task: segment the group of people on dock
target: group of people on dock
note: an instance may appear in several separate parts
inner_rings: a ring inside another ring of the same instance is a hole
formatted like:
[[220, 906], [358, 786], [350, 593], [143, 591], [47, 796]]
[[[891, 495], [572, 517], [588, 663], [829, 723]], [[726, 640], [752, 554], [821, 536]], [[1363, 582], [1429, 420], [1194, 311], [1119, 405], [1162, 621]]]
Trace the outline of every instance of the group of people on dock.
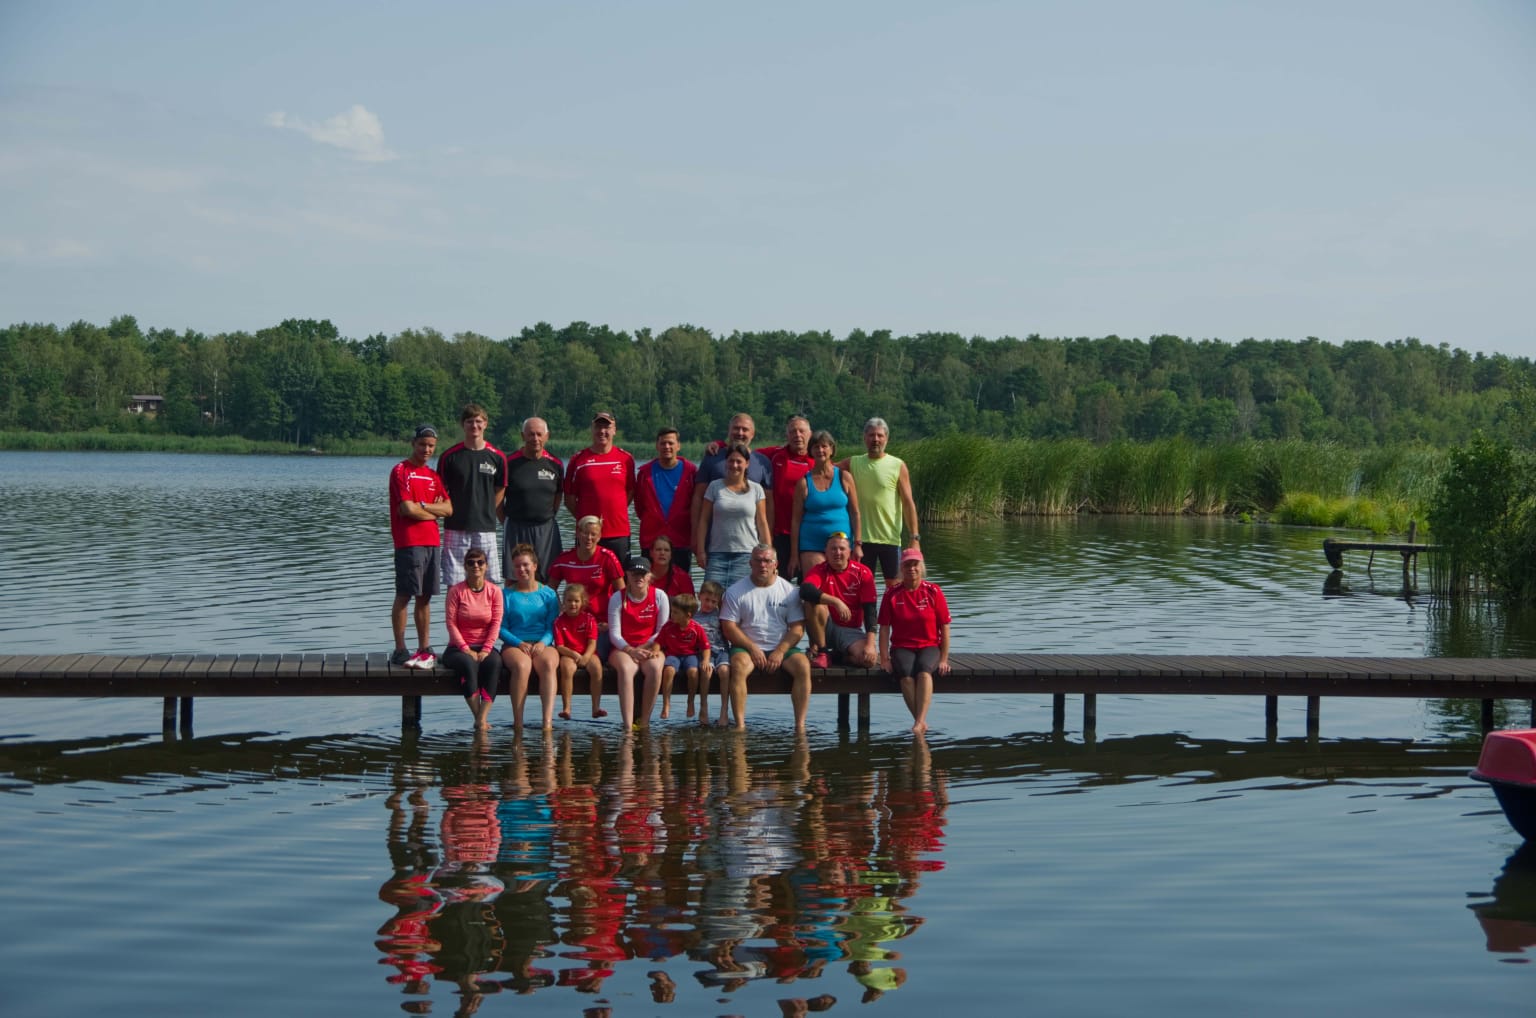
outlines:
[[[430, 643], [431, 597], [446, 589], [447, 648], [440, 663], [456, 675], [477, 729], [489, 728], [489, 711], [505, 680], [517, 727], [536, 676], [545, 728], [570, 717], [575, 673], [586, 674], [594, 719], [607, 716], [600, 702], [604, 664], [614, 672], [624, 728], [646, 726], [659, 698], [661, 718], [670, 718], [673, 686], [681, 678], [688, 717], [710, 724], [709, 690], [720, 691], [719, 724], [744, 728], [751, 675], [788, 675], [795, 728], [804, 729], [814, 669], [828, 668], [834, 657], [850, 667], [881, 668], [897, 679], [918, 733], [926, 732], [934, 678], [949, 672], [950, 614], [942, 590], [928, 581], [907, 464], [886, 452], [890, 427], [878, 417], [863, 426], [864, 454], [838, 460], [835, 439], [798, 414], [787, 419], [783, 445], [754, 448], [755, 422], [746, 412], [731, 417], [725, 441], [710, 442], [698, 465], [680, 456], [679, 431], [663, 427], [655, 438], [655, 457], [641, 465], [616, 443], [617, 419], [605, 409], [591, 418], [591, 444], [563, 462], [547, 450], [548, 424], [537, 417], [522, 422], [522, 447], [507, 456], [486, 440], [488, 413], [472, 402], [460, 413], [463, 438], [436, 458], [438, 433], [430, 424], [415, 428], [410, 455], [390, 472], [389, 493], [395, 568], [392, 665], [431, 670], [440, 662]], [[565, 551], [556, 516], [563, 504], [575, 519], [572, 547]], [[407, 611], [412, 613], [418, 649], [406, 647]], [[632, 554], [631, 505], [638, 521], [640, 554]], [[870, 563], [878, 562], [886, 587], [879, 596]], [[696, 592], [692, 572], [695, 559], [704, 577]]]

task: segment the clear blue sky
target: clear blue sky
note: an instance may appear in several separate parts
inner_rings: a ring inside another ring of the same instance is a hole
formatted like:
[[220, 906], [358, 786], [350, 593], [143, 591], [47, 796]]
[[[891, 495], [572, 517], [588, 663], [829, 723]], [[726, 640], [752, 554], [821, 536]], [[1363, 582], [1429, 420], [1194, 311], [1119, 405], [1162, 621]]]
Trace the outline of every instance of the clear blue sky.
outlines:
[[0, 323], [137, 317], [142, 325], [211, 332], [261, 328], [289, 317], [329, 318], [349, 337], [425, 326], [504, 337], [540, 320], [659, 328], [686, 322], [712, 329], [953, 330], [969, 335], [1255, 338], [1403, 339], [1536, 357], [1536, 3], [1529, 0], [937, 2], [288, 3], [0, 1]]

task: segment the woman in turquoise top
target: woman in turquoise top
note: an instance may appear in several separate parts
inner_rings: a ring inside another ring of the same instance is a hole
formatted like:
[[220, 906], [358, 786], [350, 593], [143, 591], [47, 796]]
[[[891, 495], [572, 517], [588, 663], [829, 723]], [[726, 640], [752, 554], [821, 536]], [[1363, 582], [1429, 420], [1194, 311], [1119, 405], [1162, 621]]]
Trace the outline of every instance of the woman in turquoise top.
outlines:
[[501, 656], [509, 677], [509, 684], [515, 728], [523, 726], [523, 710], [531, 673], [538, 674], [544, 729], [552, 727], [557, 682], [558, 654], [553, 645], [553, 622], [559, 614], [559, 601], [553, 589], [537, 581], [538, 556], [530, 544], [519, 544], [510, 551], [510, 577], [504, 591], [504, 608], [500, 631], [502, 642]]
[[797, 484], [793, 497], [793, 512], [791, 524], [791, 565], [798, 564], [800, 577], [806, 576], [812, 568], [824, 560], [826, 543], [833, 533], [841, 532], [849, 536], [855, 560], [860, 559], [860, 516], [852, 476], [835, 466], [836, 444], [829, 432], [822, 430], [812, 434], [808, 448], [814, 467]]

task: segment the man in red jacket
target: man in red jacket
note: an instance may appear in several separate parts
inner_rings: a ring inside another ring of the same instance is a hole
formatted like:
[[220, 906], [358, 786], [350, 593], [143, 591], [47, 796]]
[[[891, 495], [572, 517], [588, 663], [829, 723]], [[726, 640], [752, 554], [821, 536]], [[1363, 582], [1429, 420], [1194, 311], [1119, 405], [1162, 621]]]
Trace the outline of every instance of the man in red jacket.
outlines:
[[635, 500], [642, 554], [649, 559], [651, 545], [657, 536], [666, 535], [673, 547], [672, 566], [687, 571], [691, 568], [691, 516], [692, 496], [697, 469], [695, 464], [679, 456], [680, 443], [678, 429], [667, 427], [658, 432], [655, 445], [657, 457], [640, 468], [636, 482]]

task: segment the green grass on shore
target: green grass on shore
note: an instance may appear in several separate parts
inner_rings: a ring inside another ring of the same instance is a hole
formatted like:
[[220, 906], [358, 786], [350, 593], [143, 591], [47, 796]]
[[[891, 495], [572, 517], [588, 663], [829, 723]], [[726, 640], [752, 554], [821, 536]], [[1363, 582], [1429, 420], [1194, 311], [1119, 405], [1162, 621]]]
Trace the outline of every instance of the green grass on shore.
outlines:
[[1118, 442], [1098, 447], [1084, 441], [997, 440], [958, 434], [908, 443], [895, 451], [909, 463], [918, 509], [928, 519], [953, 519], [1017, 515], [1064, 515], [1085, 512], [1161, 515], [1242, 513], [1270, 515], [1277, 522], [1359, 528], [1381, 533], [1405, 530], [1409, 519], [1424, 521], [1426, 502], [1446, 462], [1443, 453], [1417, 448], [1355, 450], [1334, 444], [1298, 441], [1246, 442], [1201, 447], [1181, 438], [1146, 443]]

